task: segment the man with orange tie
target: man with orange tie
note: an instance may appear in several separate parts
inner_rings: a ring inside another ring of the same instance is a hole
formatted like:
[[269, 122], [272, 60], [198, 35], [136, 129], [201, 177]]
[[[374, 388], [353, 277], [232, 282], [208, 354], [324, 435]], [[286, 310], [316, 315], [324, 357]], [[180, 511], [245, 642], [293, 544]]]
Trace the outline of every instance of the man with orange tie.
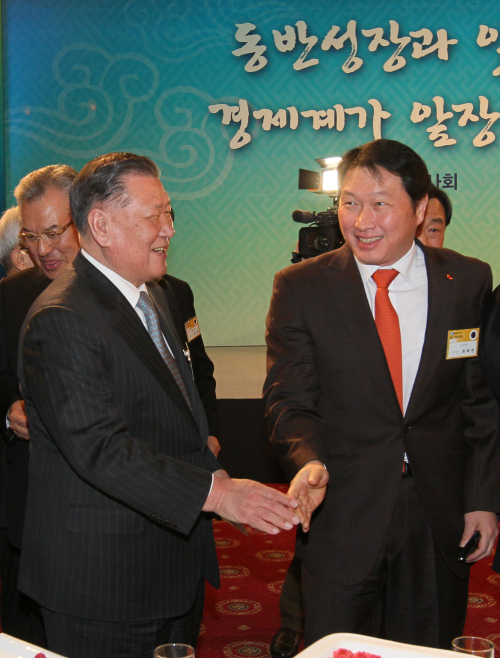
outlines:
[[491, 553], [498, 531], [495, 513], [500, 509], [499, 408], [487, 388], [479, 360], [477, 336], [482, 306], [492, 287], [490, 266], [452, 251], [426, 247], [414, 239], [416, 228], [424, 220], [429, 176], [425, 163], [411, 148], [391, 140], [377, 140], [347, 152], [338, 170], [341, 183], [339, 219], [346, 243], [342, 248], [289, 267], [276, 275], [267, 325], [268, 367], [265, 395], [273, 442], [291, 482], [289, 494], [298, 499], [303, 532], [298, 534], [296, 554], [302, 559], [302, 581], [306, 614], [305, 645], [330, 633], [349, 632], [373, 635], [407, 643], [449, 648], [451, 640], [462, 632], [466, 614], [469, 564], [457, 560], [458, 549], [478, 530], [482, 539], [466, 561], [475, 562]]

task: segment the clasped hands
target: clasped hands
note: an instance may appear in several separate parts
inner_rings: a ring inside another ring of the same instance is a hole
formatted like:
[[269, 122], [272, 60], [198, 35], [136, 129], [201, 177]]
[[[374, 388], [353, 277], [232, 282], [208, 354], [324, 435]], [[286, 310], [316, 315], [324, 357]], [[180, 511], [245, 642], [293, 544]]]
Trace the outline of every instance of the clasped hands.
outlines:
[[270, 534], [276, 534], [283, 530], [289, 530], [301, 522], [304, 531], [308, 531], [312, 512], [323, 500], [328, 480], [328, 472], [318, 460], [306, 464], [294, 478], [286, 495], [262, 484], [249, 480], [231, 479], [224, 470], [216, 471], [211, 491], [203, 507], [203, 511], [214, 512], [229, 521], [244, 523]]

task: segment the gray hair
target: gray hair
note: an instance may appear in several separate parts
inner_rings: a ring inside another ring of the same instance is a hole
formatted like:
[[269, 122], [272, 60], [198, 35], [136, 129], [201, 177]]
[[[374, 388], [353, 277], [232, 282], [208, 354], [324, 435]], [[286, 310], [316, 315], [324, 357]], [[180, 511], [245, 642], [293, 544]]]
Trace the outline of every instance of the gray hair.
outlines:
[[12, 263], [11, 254], [15, 249], [20, 247], [19, 233], [21, 226], [21, 219], [18, 207], [12, 207], [4, 212], [0, 220], [0, 262], [8, 272], [12, 268]]
[[69, 195], [69, 191], [72, 184], [77, 175], [76, 170], [69, 166], [60, 164], [56, 165], [49, 165], [29, 173], [21, 179], [14, 191], [17, 202], [19, 207], [23, 203], [28, 203], [36, 201], [43, 197], [49, 188], [54, 187], [61, 191]]

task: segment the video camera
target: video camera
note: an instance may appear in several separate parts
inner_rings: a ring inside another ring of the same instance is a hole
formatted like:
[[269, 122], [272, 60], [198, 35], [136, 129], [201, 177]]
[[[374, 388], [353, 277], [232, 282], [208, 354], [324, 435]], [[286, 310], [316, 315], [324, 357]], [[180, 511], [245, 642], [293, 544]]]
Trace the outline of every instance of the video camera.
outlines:
[[299, 189], [307, 189], [318, 194], [327, 194], [332, 197], [334, 204], [325, 211], [319, 213], [302, 210], [295, 210], [292, 214], [293, 221], [310, 225], [299, 230], [298, 251], [292, 252], [292, 264], [337, 249], [345, 243], [339, 224], [338, 215], [338, 174], [337, 169], [341, 161], [339, 157], [316, 159], [323, 169], [321, 173], [307, 170], [299, 169]]
[[310, 225], [299, 230], [298, 250], [292, 253], [292, 263], [296, 263], [301, 261], [336, 249], [343, 245], [345, 241], [341, 232], [338, 219], [338, 206], [336, 205], [326, 211], [318, 213], [301, 210], [295, 210], [292, 214], [292, 219], [296, 222]]

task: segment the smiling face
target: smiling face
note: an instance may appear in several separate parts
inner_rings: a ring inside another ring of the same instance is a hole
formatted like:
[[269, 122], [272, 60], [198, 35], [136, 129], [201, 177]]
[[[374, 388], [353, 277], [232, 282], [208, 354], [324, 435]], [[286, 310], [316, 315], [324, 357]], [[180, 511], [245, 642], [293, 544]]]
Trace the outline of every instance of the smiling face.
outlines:
[[418, 227], [416, 236], [421, 242], [427, 246], [442, 248], [444, 241], [446, 226], [446, 219], [445, 210], [440, 201], [436, 198], [431, 198], [428, 202], [423, 223]]
[[375, 175], [368, 169], [361, 167], [348, 171], [343, 182], [339, 203], [339, 221], [345, 240], [357, 258], [363, 263], [381, 266], [391, 266], [407, 253], [412, 245], [417, 227], [423, 220], [428, 196], [418, 202], [415, 211], [411, 199], [404, 187], [401, 178], [380, 167]]
[[160, 180], [155, 177], [131, 174], [124, 177], [126, 193], [128, 198], [128, 205], [120, 206], [120, 199], [106, 206], [106, 211], [108, 218], [108, 235], [106, 239], [106, 258], [110, 267], [124, 278], [136, 286], [160, 277], [166, 273], [166, 257], [169, 240], [174, 234], [170, 200]]
[[[68, 194], [55, 187], [50, 187], [41, 198], [31, 202], [25, 202], [21, 204], [22, 231], [39, 235], [46, 232], [59, 231], [71, 221], [69, 202]], [[42, 268], [47, 277], [54, 280], [66, 266], [73, 261], [79, 250], [79, 242], [78, 233], [74, 225], [70, 225], [60, 236], [60, 241], [54, 245], [40, 237], [36, 244], [28, 247], [30, 255], [33, 261]]]

